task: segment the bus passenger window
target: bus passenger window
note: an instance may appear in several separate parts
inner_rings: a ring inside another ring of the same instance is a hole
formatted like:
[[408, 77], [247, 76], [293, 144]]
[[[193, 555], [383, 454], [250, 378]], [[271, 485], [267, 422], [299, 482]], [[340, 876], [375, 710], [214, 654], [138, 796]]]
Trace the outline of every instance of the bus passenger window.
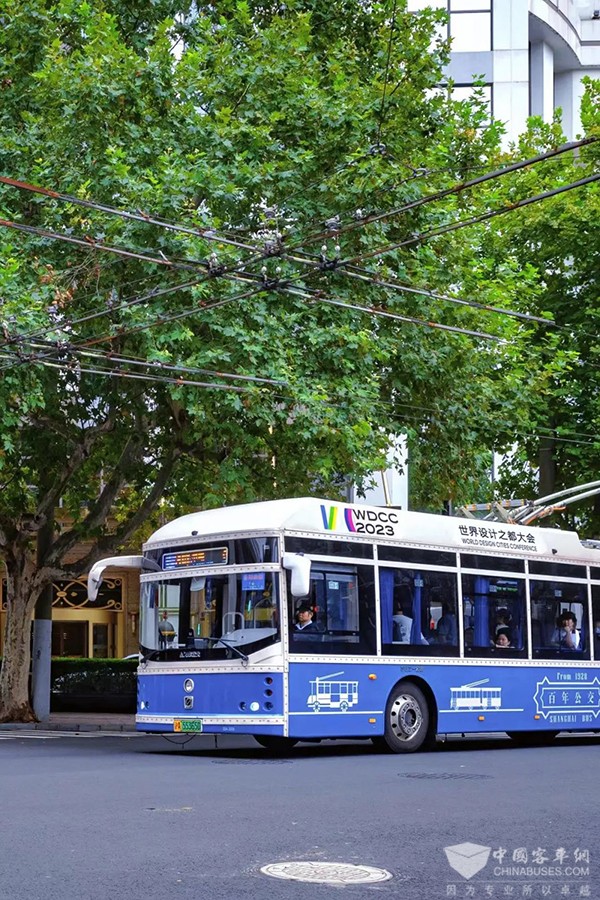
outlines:
[[[343, 653], [374, 652], [376, 648], [375, 633], [375, 604], [373, 578], [373, 568], [366, 566], [344, 566], [313, 563], [311, 574], [311, 590], [308, 597], [293, 599], [291, 593], [290, 575], [288, 571], [288, 615], [290, 623], [290, 653]], [[296, 628], [296, 616], [302, 608], [311, 610], [311, 627]]]
[[462, 577], [463, 597], [464, 645], [466, 655], [486, 657], [501, 655], [512, 656], [527, 654], [527, 639], [525, 593], [525, 582], [524, 578], [501, 575], [470, 574], [464, 573]]
[[381, 567], [379, 571], [382, 641], [383, 653], [393, 655], [408, 653], [424, 655], [458, 655], [457, 596], [457, 583], [455, 574], [430, 571], [424, 569], [388, 568]]
[[532, 641], [534, 658], [547, 659], [568, 656], [575, 653], [583, 658], [590, 658], [590, 641], [587, 605], [587, 585], [573, 582], [544, 581], [532, 579], [530, 583], [532, 626]]

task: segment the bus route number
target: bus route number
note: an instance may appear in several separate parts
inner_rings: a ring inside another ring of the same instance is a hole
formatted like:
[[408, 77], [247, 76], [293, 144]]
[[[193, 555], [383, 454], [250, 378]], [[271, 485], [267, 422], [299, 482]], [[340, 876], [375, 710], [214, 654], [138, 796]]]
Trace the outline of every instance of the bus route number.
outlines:
[[198, 733], [202, 732], [203, 728], [202, 719], [184, 720], [179, 720], [175, 719], [173, 725], [174, 732], [187, 732]]

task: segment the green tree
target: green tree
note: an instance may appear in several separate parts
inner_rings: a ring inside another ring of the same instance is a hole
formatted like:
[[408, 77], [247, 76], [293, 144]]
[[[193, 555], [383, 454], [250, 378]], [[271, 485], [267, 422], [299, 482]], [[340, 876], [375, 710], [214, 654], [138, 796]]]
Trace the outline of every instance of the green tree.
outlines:
[[[75, 199], [2, 186], [0, 295], [2, 299], [0, 412], [0, 551], [6, 567], [8, 607], [0, 691], [0, 720], [32, 718], [27, 692], [30, 619], [39, 594], [51, 579], [75, 576], [155, 523], [160, 500], [164, 512], [321, 490], [340, 494], [340, 472], [356, 481], [381, 466], [389, 434], [407, 431], [417, 459], [428, 465], [428, 500], [442, 502], [451, 473], [458, 494], [488, 432], [500, 350], [485, 338], [413, 325], [407, 317], [506, 337], [519, 326], [505, 317], [350, 278], [335, 262], [376, 252], [370, 270], [380, 278], [427, 287], [477, 284], [478, 300], [508, 305], [529, 283], [510, 263], [492, 271], [473, 236], [421, 242], [383, 254], [379, 250], [446, 223], [477, 203], [454, 196], [367, 224], [367, 213], [396, 209], [491, 165], [498, 155], [498, 127], [486, 124], [483, 104], [452, 103], [439, 85], [448, 47], [432, 40], [439, 12], [408, 15], [402, 3], [227, 3], [206, 5], [166, 2], [59, 0], [5, 0], [0, 45], [0, 172]], [[97, 209], [98, 203], [133, 213], [125, 218]], [[81, 543], [88, 548], [83, 560], [68, 562]], [[178, 231], [156, 224], [158, 218], [186, 226]], [[59, 500], [69, 519], [54, 522]], [[442, 456], [460, 435], [459, 451]]]
[[[520, 266], [534, 271], [538, 290], [525, 301], [517, 301], [521, 310], [551, 318], [555, 324], [528, 329], [520, 335], [505, 363], [530, 385], [531, 396], [520, 425], [515, 427], [512, 452], [498, 485], [498, 492], [514, 496], [546, 496], [559, 490], [597, 480], [600, 460], [600, 396], [597, 386], [600, 373], [600, 349], [597, 324], [600, 314], [600, 233], [597, 225], [600, 214], [600, 192], [597, 181], [509, 217], [485, 235], [485, 251], [498, 260], [515, 255]], [[518, 193], [539, 194], [596, 174], [600, 157], [599, 145], [593, 142], [576, 153], [521, 174], [518, 184], [497, 188], [496, 196], [513, 203]], [[540, 119], [532, 119], [516, 150], [526, 155], [544, 151], [564, 141], [559, 112], [554, 123], [544, 124]], [[586, 136], [600, 138], [600, 81], [587, 80], [581, 111]], [[600, 506], [589, 499], [583, 508], [571, 508], [563, 518], [564, 525], [577, 525], [584, 534], [596, 534], [600, 520]]]

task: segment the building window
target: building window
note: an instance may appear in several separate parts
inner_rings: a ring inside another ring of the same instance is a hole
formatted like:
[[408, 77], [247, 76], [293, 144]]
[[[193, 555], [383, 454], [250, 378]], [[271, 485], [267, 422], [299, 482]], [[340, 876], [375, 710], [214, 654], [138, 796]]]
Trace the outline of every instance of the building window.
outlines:
[[450, 0], [450, 12], [458, 11], [462, 12], [467, 11], [491, 11], [491, 0]]
[[450, 18], [450, 36], [452, 40], [451, 48], [452, 52], [459, 52], [490, 51], [492, 47], [492, 37], [491, 14], [489, 10], [481, 9], [475, 12], [452, 12]]

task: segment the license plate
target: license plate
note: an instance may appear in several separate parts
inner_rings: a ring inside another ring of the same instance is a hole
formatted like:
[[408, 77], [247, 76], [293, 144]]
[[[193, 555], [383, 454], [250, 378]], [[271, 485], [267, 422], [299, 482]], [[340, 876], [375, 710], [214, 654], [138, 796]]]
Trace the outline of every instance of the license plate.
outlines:
[[174, 732], [189, 732], [200, 733], [203, 729], [203, 724], [201, 719], [192, 719], [190, 720], [174, 720], [173, 726]]

